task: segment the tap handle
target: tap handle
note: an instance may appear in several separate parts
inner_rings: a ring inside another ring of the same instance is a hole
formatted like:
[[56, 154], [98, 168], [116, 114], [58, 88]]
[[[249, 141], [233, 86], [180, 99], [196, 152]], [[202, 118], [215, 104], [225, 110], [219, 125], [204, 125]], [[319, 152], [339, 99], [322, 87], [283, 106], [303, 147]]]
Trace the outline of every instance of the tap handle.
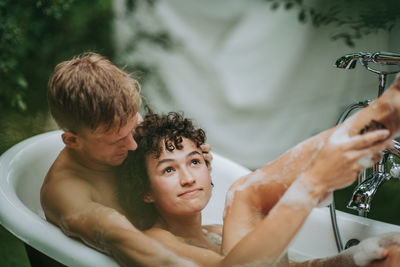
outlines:
[[390, 169], [390, 175], [394, 178], [400, 178], [400, 164], [395, 162], [394, 158], [395, 158], [393, 154], [389, 154], [388, 158], [390, 162], [392, 165]]

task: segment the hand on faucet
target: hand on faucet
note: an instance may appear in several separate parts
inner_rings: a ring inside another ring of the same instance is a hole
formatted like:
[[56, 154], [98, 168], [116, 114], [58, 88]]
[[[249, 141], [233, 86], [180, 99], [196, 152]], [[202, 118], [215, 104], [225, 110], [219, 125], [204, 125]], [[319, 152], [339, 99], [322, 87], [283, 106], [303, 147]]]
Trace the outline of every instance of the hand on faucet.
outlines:
[[[328, 137], [322, 145], [314, 160], [309, 167], [305, 171], [302, 177], [318, 191], [325, 193], [348, 186], [355, 180], [359, 171], [366, 167], [362, 164], [361, 159], [368, 158], [372, 164], [380, 159], [381, 155], [380, 152], [385, 149], [392, 146], [392, 141], [386, 139], [389, 135], [389, 131], [385, 130], [379, 130], [348, 139], [338, 143], [332, 143]], [[340, 130], [341, 124], [335, 131]]]

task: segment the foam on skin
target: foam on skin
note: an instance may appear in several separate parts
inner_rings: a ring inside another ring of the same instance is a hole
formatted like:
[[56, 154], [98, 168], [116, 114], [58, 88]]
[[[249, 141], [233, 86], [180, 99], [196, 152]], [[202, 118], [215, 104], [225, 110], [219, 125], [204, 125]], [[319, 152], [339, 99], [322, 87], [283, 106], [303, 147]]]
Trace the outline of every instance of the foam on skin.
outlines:
[[351, 139], [356, 137], [356, 136], [351, 138], [349, 135], [349, 132], [354, 120], [355, 116], [353, 114], [353, 116], [346, 120], [342, 125], [338, 126], [329, 138], [329, 143], [335, 145], [339, 145], [350, 141]]
[[383, 248], [395, 244], [400, 244], [400, 233], [389, 233], [384, 235], [375, 237], [369, 238], [363, 241], [358, 245], [353, 247], [349, 250], [353, 249], [353, 257], [354, 261], [357, 266], [365, 266], [374, 260], [382, 258]]
[[255, 188], [263, 184], [266, 184], [272, 181], [280, 182], [279, 181], [280, 175], [276, 175], [268, 176], [265, 172], [260, 169], [259, 169], [254, 172], [248, 175], [247, 178], [244, 183], [238, 186], [233, 190], [229, 190], [226, 195], [224, 214], [223, 217], [225, 217], [227, 211], [231, 206], [233, 202], [234, 196], [237, 191], [241, 191], [245, 189], [249, 186], [253, 186]]
[[362, 167], [366, 168], [371, 167], [373, 164], [374, 166], [373, 156], [374, 155], [371, 154], [367, 155], [357, 160], [359, 161], [357, 161]]
[[279, 201], [276, 206], [281, 205], [286, 205], [291, 207], [295, 209], [301, 209], [313, 207], [317, 205], [318, 202], [319, 201], [311, 197], [310, 193], [313, 188], [311, 184], [306, 183], [301, 177], [304, 175], [302, 173], [299, 178], [297, 178], [285, 193]]
[[[98, 222], [98, 224], [94, 225], [92, 229], [94, 235], [95, 248], [103, 250], [108, 244], [104, 244], [105, 237], [113, 232], [109, 228], [100, 225], [106, 221], [100, 220], [100, 218], [105, 218], [102, 216], [106, 215], [107, 221], [118, 222], [120, 227], [127, 230], [139, 232], [136, 228], [133, 228], [131, 224], [125, 216], [112, 209], [105, 207], [101, 206], [99, 207], [88, 207], [85, 209], [69, 216], [66, 216], [61, 219], [60, 227], [66, 235], [71, 236], [70, 224], [75, 222], [79, 222], [81, 224], [85, 224], [88, 220], [89, 216], [90, 217]], [[94, 246], [89, 240], [83, 239], [86, 244], [90, 246]]]
[[395, 244], [400, 244], [400, 233], [389, 233], [382, 235], [378, 236], [369, 238], [364, 240], [359, 244], [348, 249], [341, 253], [337, 255], [321, 259], [316, 259], [309, 261], [307, 266], [319, 267], [320, 266], [340, 266], [344, 267], [357, 266], [366, 266], [372, 262], [372, 261], [382, 259], [384, 256], [383, 252], [385, 247]]
[[234, 196], [237, 191], [241, 191], [245, 189], [249, 186], [253, 186], [256, 190], [258, 186], [272, 182], [283, 184], [286, 188], [288, 185], [282, 182], [282, 178], [293, 168], [290, 165], [290, 163], [298, 158], [302, 156], [301, 152], [306, 144], [310, 146], [314, 151], [310, 158], [302, 167], [299, 171], [301, 174], [314, 160], [325, 143], [322, 137], [316, 140], [311, 144], [307, 144], [308, 140], [301, 143], [296, 146], [291, 150], [288, 162], [286, 166], [282, 169], [280, 173], [269, 174], [259, 169], [252, 173], [248, 175], [244, 183], [238, 186], [234, 189], [228, 191], [226, 195], [225, 206], [223, 217], [225, 218], [227, 212], [230, 208], [233, 202]]

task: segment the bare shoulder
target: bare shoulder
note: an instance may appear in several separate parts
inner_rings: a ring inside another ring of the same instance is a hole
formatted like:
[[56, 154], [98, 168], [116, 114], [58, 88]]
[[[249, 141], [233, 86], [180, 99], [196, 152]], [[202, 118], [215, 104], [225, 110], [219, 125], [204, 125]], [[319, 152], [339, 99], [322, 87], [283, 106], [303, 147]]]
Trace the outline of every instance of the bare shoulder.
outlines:
[[49, 194], [54, 190], [60, 193], [66, 191], [70, 193], [70, 187], [73, 187], [73, 189], [81, 191], [82, 190], [87, 190], [90, 188], [90, 184], [84, 180], [81, 176], [82, 172], [83, 174], [82, 168], [75, 163], [73, 161], [66, 151], [62, 150], [50, 168], [45, 178], [42, 186], [42, 190], [41, 194]]
[[153, 227], [143, 232], [145, 233], [145, 234], [153, 238], [158, 240], [162, 239], [163, 240], [173, 240], [178, 241], [178, 238], [174, 235], [168, 231], [161, 228], [155, 227]]
[[157, 240], [163, 244], [168, 247], [173, 248], [175, 251], [177, 247], [181, 247], [182, 246], [186, 247], [187, 245], [184, 238], [180, 237], [177, 236], [167, 230], [157, 227], [153, 227], [143, 232], [146, 234], [146, 235], [156, 240]]
[[201, 266], [219, 266], [219, 262], [222, 260], [222, 256], [218, 253], [206, 247], [200, 246], [186, 242], [184, 238], [176, 236], [170, 232], [160, 228], [154, 227], [143, 232], [148, 236], [158, 241], [166, 248], [185, 258], [189, 259], [197, 263]]
[[90, 192], [91, 187], [89, 183], [77, 175], [75, 171], [70, 169], [56, 169], [52, 167], [47, 174], [41, 188], [41, 200], [47, 201], [47, 197], [55, 198], [56, 199], [63, 198], [67, 196], [77, 197], [80, 198], [80, 196], [90, 199]]
[[79, 209], [82, 205], [91, 201], [92, 190], [90, 184], [80, 177], [76, 169], [68, 167], [68, 163], [66, 163], [60, 158], [61, 154], [53, 164], [47, 174], [42, 185], [40, 193], [40, 198], [41, 204], [47, 218], [51, 221], [57, 224], [58, 218], [74, 210]]

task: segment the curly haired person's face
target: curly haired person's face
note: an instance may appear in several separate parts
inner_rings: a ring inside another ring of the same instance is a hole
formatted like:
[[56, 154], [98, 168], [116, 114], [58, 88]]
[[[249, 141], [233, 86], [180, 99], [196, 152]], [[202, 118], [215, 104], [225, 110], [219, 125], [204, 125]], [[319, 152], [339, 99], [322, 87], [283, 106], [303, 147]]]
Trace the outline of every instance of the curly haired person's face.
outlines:
[[194, 142], [189, 139], [183, 138], [182, 145], [182, 149], [175, 149], [171, 152], [164, 149], [159, 158], [155, 159], [152, 155], [147, 156], [146, 161], [146, 165], [151, 186], [151, 191], [146, 202], [154, 202], [158, 210], [163, 217], [174, 215], [190, 215], [200, 212], [207, 204], [211, 196], [211, 178], [200, 148], [197, 147]]

